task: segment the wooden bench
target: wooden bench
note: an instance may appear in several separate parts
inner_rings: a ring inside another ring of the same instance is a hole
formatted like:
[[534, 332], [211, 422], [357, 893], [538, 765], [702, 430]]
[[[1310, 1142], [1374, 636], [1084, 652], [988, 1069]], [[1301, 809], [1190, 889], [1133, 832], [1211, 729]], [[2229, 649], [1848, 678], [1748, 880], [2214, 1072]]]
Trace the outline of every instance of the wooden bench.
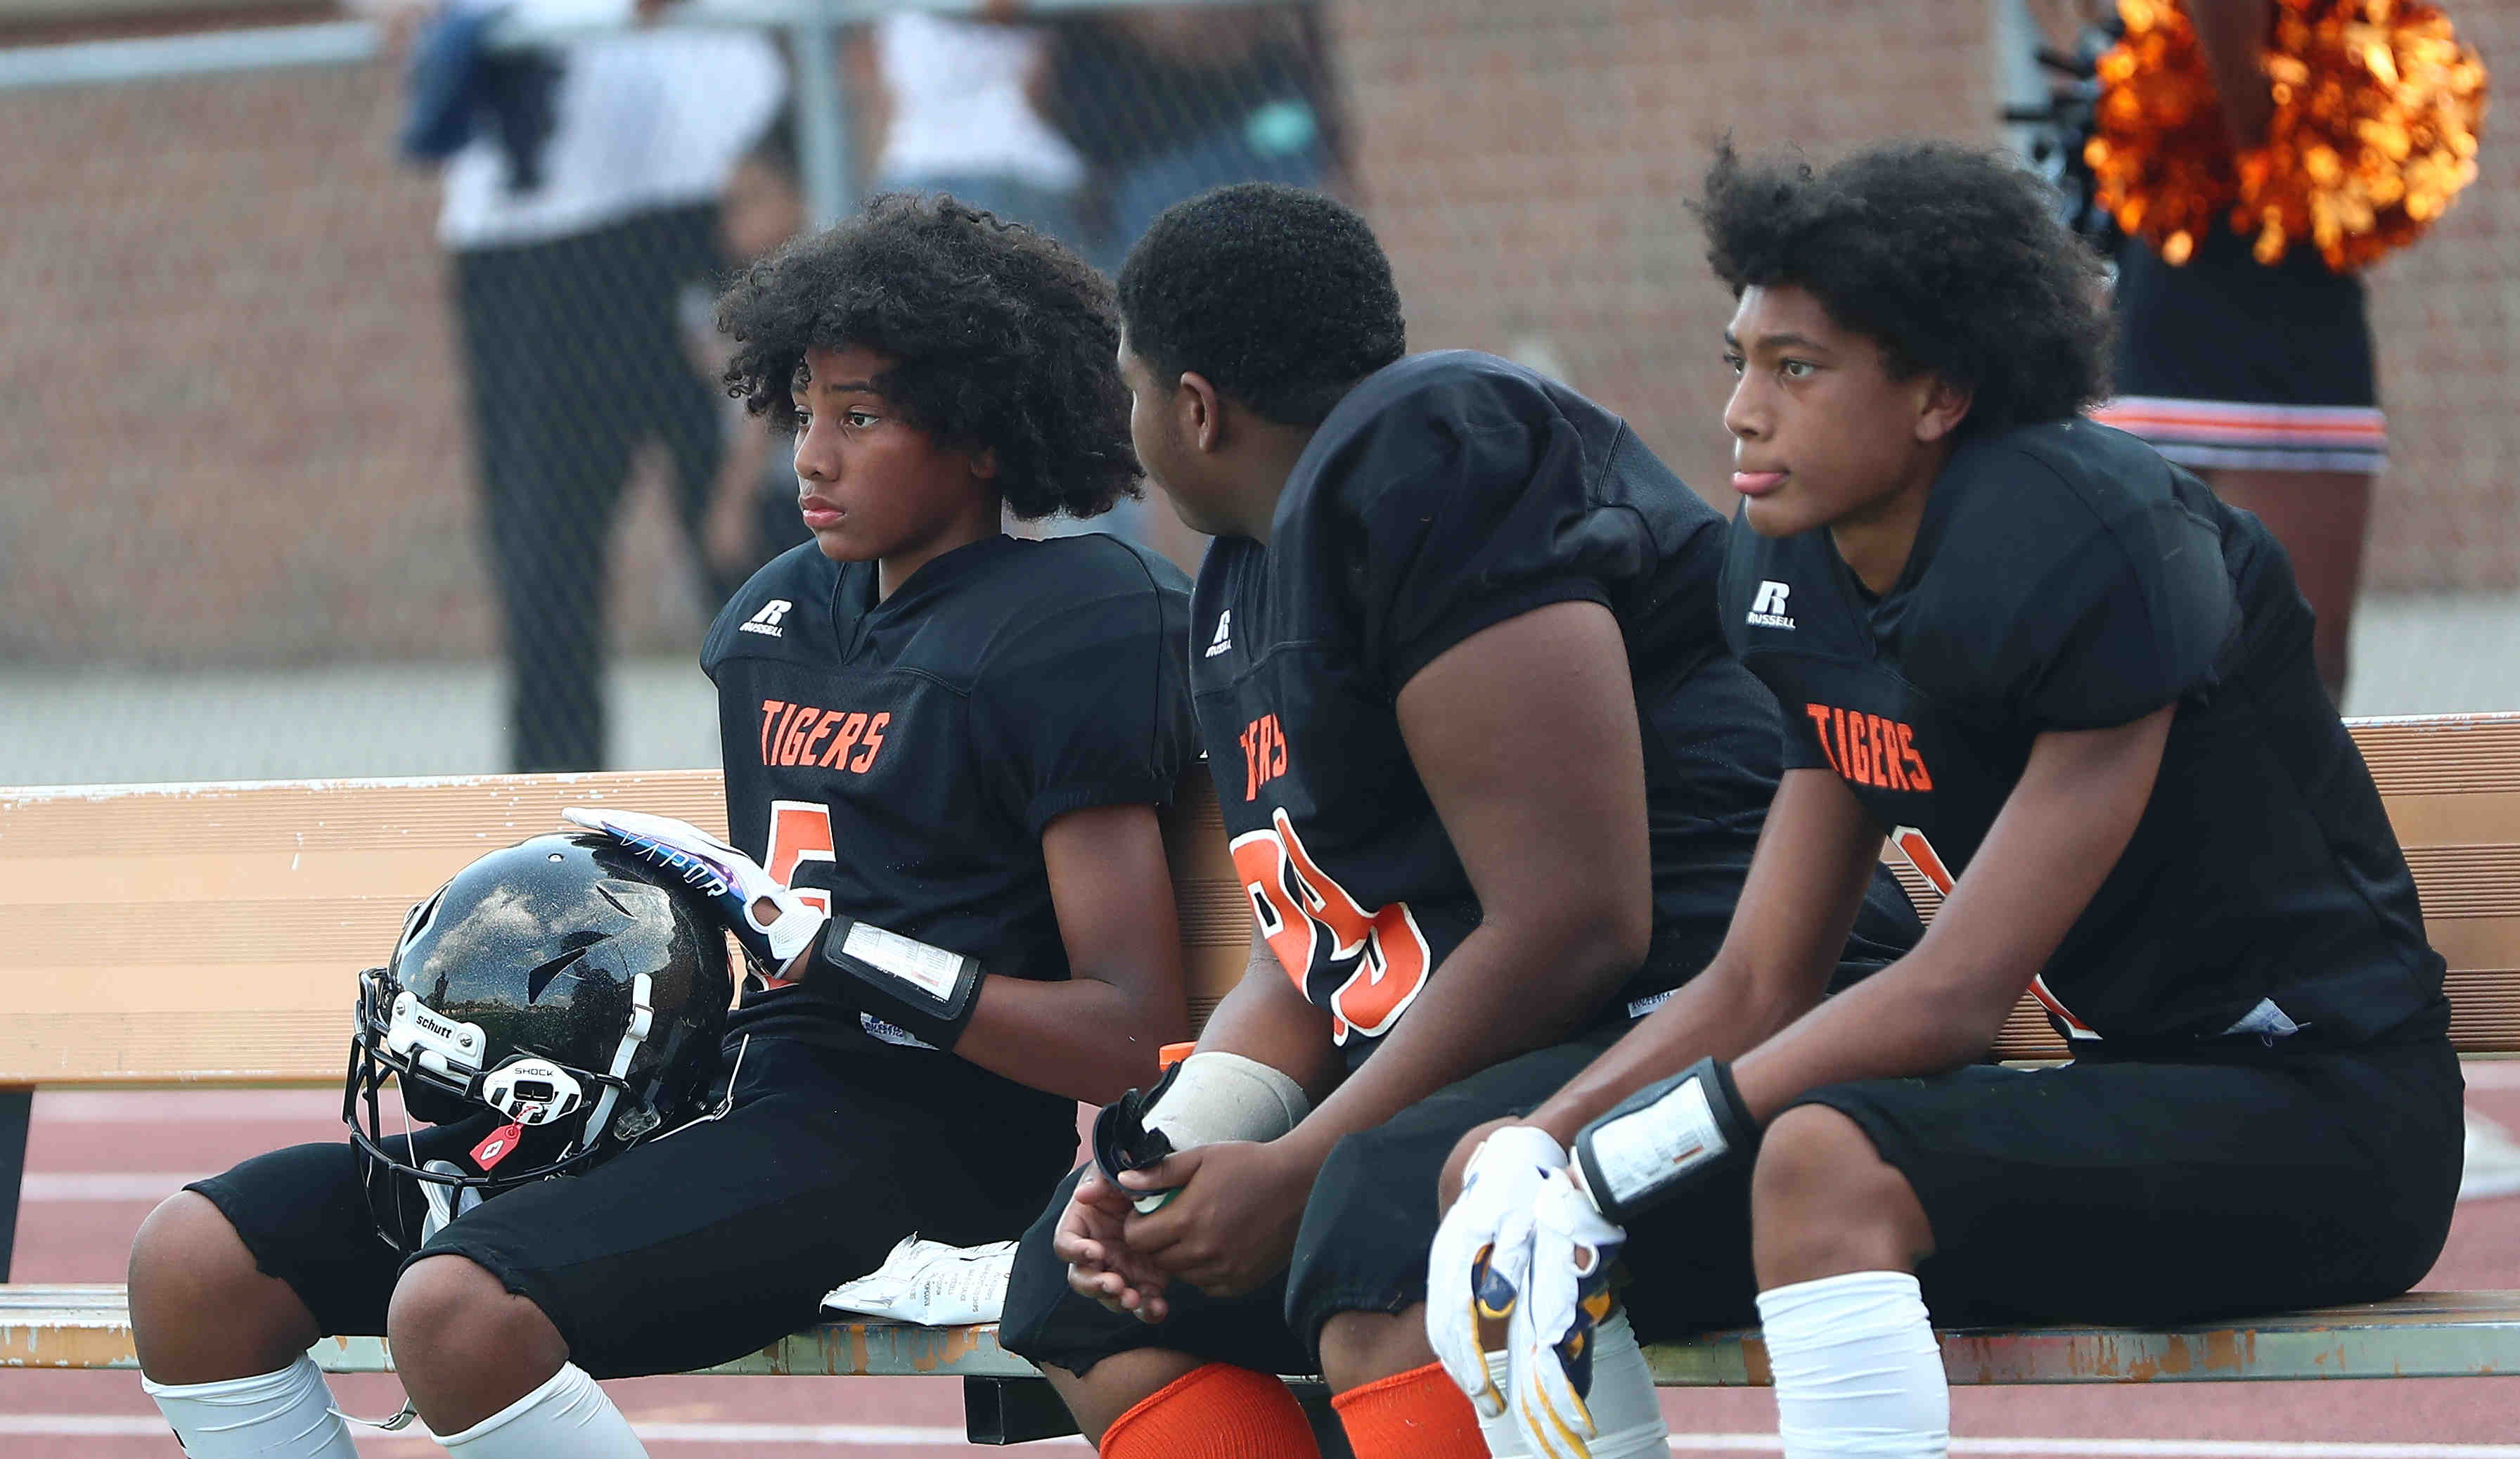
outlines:
[[[562, 804], [606, 803], [682, 817], [723, 831], [719, 775], [691, 771], [566, 776], [0, 790], [0, 1278], [5, 1276], [32, 1088], [338, 1082], [346, 1054], [349, 971], [382, 958], [408, 906], [478, 853], [556, 827]], [[2415, 1293], [2395, 1301], [2191, 1329], [1986, 1329], [1944, 1332], [1945, 1361], [1955, 1384], [2029, 1384], [2520, 1374], [2520, 1293]], [[2421, 887], [2431, 939], [2450, 961], [2454, 1041], [2468, 1057], [2520, 1055], [2520, 714], [2360, 721], [2354, 726]], [[1030, 1365], [997, 1347], [993, 1327], [934, 1329], [872, 1321], [825, 1324], [713, 1371], [732, 1374], [963, 1376], [973, 1438], [1001, 1442], [1073, 1432]], [[1248, 936], [1248, 906], [1227, 857], [1213, 798], [1198, 781], [1165, 822], [1197, 1019], [1241, 972]], [[135, 1366], [120, 1287], [0, 1286], [0, 1367], [124, 1368]], [[1680, 1386], [1765, 1385], [1768, 1365], [1755, 1332], [1729, 1332], [1648, 1349], [1658, 1383]], [[2027, 999], [1999, 1045], [2007, 1059], [2062, 1058], [2062, 1047]], [[381, 1339], [338, 1339], [313, 1349], [328, 1371], [383, 1371], [391, 1362]], [[1921, 879], [1896, 862], [1927, 915], [1936, 899]]]

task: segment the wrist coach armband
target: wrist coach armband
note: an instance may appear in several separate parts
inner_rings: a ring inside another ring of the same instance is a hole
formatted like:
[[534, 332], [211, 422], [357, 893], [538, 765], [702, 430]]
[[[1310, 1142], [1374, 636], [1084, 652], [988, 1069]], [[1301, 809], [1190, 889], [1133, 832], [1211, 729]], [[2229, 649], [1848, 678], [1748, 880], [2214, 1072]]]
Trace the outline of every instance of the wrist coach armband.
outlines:
[[951, 1050], [972, 1015], [982, 972], [976, 960], [834, 913], [809, 957], [804, 980], [830, 987], [834, 980], [846, 982], [850, 998], [866, 1013], [901, 1028], [939, 1050]]
[[1607, 1219], [1623, 1224], [1640, 1211], [1747, 1157], [1755, 1146], [1757, 1131], [1743, 1112], [1728, 1065], [1708, 1057], [1682, 1073], [1638, 1090], [1579, 1133], [1573, 1150], [1585, 1185]]

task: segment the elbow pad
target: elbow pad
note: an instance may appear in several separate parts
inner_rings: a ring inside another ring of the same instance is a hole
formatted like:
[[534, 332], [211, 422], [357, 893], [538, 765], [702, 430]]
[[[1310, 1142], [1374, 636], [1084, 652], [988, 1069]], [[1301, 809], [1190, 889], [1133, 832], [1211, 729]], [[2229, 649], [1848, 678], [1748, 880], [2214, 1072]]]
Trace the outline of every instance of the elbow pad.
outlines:
[[802, 980], [832, 992], [845, 987], [847, 998], [864, 1012], [907, 1031], [936, 1049], [951, 1051], [972, 1015], [982, 972], [976, 960], [834, 913], [807, 956]]
[[[1290, 1131], [1309, 1114], [1309, 1100], [1293, 1079], [1275, 1068], [1239, 1055], [1220, 1051], [1194, 1052], [1168, 1071], [1150, 1091], [1130, 1090], [1096, 1117], [1093, 1153], [1100, 1171], [1116, 1185], [1120, 1172], [1155, 1164], [1178, 1151], [1225, 1141], [1270, 1141]], [[1157, 1209], [1171, 1195], [1170, 1191], [1136, 1193], [1132, 1201], [1143, 1213]]]
[[1759, 1133], [1743, 1112], [1728, 1064], [1707, 1057], [1684, 1072], [1640, 1089], [1581, 1131], [1574, 1144], [1574, 1163], [1586, 1188], [1604, 1216], [1623, 1225], [1639, 1213], [1752, 1156]]

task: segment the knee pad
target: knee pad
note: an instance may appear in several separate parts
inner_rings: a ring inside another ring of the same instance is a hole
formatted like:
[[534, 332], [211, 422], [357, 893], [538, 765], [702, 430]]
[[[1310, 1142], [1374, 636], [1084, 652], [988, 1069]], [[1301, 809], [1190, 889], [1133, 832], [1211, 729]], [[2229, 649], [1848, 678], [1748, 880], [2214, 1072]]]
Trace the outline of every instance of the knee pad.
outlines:
[[197, 1385], [165, 1385], [143, 1377], [142, 1385], [177, 1436], [188, 1459], [358, 1459], [343, 1418], [334, 1409], [328, 1386], [313, 1360], [303, 1354], [275, 1373]]
[[619, 1411], [583, 1369], [565, 1362], [551, 1379], [504, 1410], [460, 1433], [440, 1437], [451, 1459], [649, 1459], [646, 1451]]

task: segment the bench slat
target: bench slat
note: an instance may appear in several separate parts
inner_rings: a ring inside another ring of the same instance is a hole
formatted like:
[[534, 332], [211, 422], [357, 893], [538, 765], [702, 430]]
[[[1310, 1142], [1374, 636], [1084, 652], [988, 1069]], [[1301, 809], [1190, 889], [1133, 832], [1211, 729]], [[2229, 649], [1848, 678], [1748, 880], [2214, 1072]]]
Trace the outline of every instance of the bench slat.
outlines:
[[[1945, 1330], [1939, 1334], [1951, 1382], [1969, 1386], [2520, 1375], [2520, 1292], [2414, 1293], [2390, 1301], [2319, 1310], [2247, 1323], [2155, 1330], [2045, 1328]], [[998, 1346], [995, 1326], [937, 1328], [871, 1321], [825, 1324], [709, 1372], [736, 1375], [1026, 1377], [1037, 1370]], [[0, 1287], [0, 1367], [130, 1368], [135, 1366], [122, 1288], [114, 1286]], [[1657, 1384], [1680, 1387], [1767, 1386], [1771, 1381], [1764, 1346], [1754, 1332], [1728, 1332], [1644, 1349]], [[381, 1338], [326, 1339], [310, 1351], [331, 1372], [390, 1372], [389, 1353]]]
[[34, 787], [0, 791], [0, 855], [23, 859], [65, 853], [106, 856], [195, 855], [205, 846], [236, 852], [322, 853], [393, 847], [459, 850], [456, 866], [483, 852], [561, 826], [559, 808], [572, 804], [613, 804], [685, 819], [716, 834], [725, 834], [722, 777], [716, 769], [562, 775], [490, 776], [86, 787]]
[[211, 1085], [283, 1082], [341, 1084], [346, 1068], [351, 1019], [347, 1002], [315, 1010], [256, 1008], [208, 1012], [53, 1014], [9, 1013], [0, 1019], [0, 1084], [33, 1084], [51, 1087], [127, 1083], [195, 1082]]
[[[385, 954], [407, 905], [480, 851], [558, 825], [561, 805], [608, 802], [684, 817], [719, 830], [721, 778], [712, 770], [545, 776], [0, 790], [0, 1085], [159, 1082], [329, 1081], [338, 1077], [349, 971]], [[2520, 714], [2356, 722], [2354, 727], [2425, 895], [2428, 932], [2452, 968], [2453, 1042], [2465, 1053], [2520, 1053]], [[1205, 776], [1193, 775], [1164, 828], [1175, 874], [1194, 1025], [1242, 974], [1250, 917]], [[2056, 1060], [2066, 1052], [2027, 1000], [2006, 1025], [1998, 1057]], [[1929, 910], [1933, 895], [1911, 876], [1911, 893]]]

